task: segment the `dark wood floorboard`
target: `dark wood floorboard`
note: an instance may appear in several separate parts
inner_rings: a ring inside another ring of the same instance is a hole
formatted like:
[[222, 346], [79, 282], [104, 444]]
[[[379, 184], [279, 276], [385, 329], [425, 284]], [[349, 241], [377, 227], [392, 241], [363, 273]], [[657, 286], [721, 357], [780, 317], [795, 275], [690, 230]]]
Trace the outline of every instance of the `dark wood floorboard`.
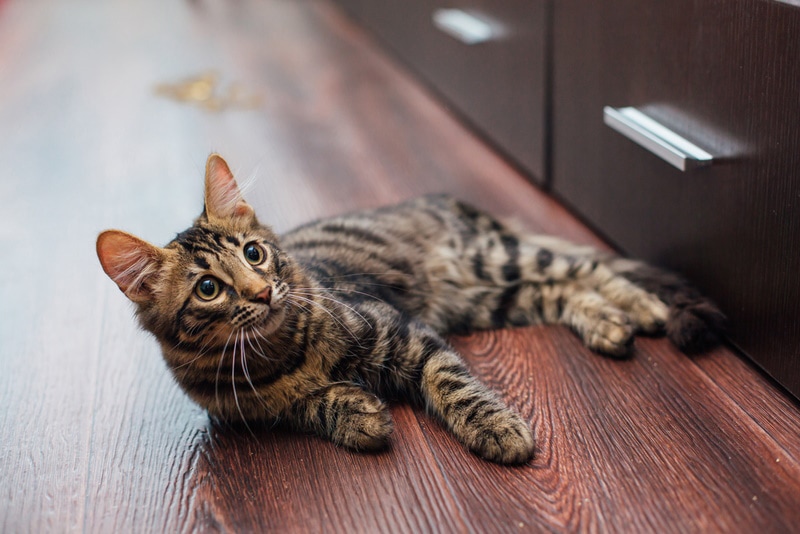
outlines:
[[[536, 230], [602, 246], [596, 236], [484, 146], [377, 47], [375, 42], [323, 0], [78, 2], [0, 0], [0, 251], [0, 532], [174, 532], [183, 531], [414, 532], [643, 531], [664, 532], [790, 532], [800, 523], [800, 411], [797, 403], [725, 347], [691, 360], [660, 339], [640, 339], [633, 360], [615, 361], [592, 355], [565, 328], [531, 328], [480, 334], [452, 340], [478, 375], [530, 420], [538, 441], [537, 457], [527, 466], [508, 468], [486, 463], [465, 452], [436, 422], [402, 403], [393, 408], [397, 428], [390, 451], [360, 456], [312, 436], [268, 429], [218, 428], [172, 384], [153, 339], [135, 328], [130, 305], [101, 271], [93, 250], [99, 230], [118, 226], [162, 245], [186, 226], [201, 209], [203, 161], [211, 150], [223, 152], [248, 187], [246, 196], [279, 231], [324, 215], [393, 202], [428, 192], [450, 192]], [[217, 112], [157, 95], [158, 84], [173, 83], [215, 69], [223, 95], [232, 82], [261, 97], [259, 107], [230, 107]]]

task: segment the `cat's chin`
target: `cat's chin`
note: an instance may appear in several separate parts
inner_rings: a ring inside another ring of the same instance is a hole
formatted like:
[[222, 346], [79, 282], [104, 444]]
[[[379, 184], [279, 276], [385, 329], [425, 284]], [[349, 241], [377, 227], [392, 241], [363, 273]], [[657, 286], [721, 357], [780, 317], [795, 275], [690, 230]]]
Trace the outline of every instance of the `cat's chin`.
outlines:
[[257, 329], [260, 334], [264, 336], [268, 336], [274, 333], [283, 324], [286, 313], [285, 307], [281, 307], [279, 308], [270, 310], [263, 322]]

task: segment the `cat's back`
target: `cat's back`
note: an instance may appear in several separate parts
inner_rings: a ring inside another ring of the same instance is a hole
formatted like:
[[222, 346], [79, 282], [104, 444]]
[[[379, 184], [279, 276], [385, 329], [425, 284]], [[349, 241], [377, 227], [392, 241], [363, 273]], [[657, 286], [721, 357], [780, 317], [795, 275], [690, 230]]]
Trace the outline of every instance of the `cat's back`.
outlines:
[[409, 200], [396, 205], [358, 211], [310, 222], [288, 232], [281, 237], [283, 248], [289, 252], [301, 252], [322, 243], [339, 243], [345, 245], [359, 244], [379, 250], [386, 247], [407, 246], [422, 247], [436, 240], [443, 232], [448, 233], [459, 225], [459, 207], [461, 203], [446, 195], [430, 195]]
[[282, 246], [285, 251], [296, 258], [310, 260], [326, 258], [335, 265], [335, 261], [359, 264], [365, 266], [372, 263], [382, 263], [384, 267], [407, 271], [417, 263], [464, 231], [465, 227], [461, 203], [447, 195], [431, 195], [407, 201], [397, 205], [355, 212], [311, 222], [287, 233], [282, 238]]
[[308, 223], [283, 235], [281, 239], [281, 246], [290, 256], [307, 270], [320, 286], [328, 288], [343, 288], [350, 291], [349, 296], [358, 295], [352, 291], [364, 292], [393, 304], [408, 308], [409, 301], [424, 295], [428, 289], [432, 259], [453, 254], [468, 226], [465, 222], [464, 205], [447, 195], [431, 195], [407, 201], [397, 205], [351, 213]]

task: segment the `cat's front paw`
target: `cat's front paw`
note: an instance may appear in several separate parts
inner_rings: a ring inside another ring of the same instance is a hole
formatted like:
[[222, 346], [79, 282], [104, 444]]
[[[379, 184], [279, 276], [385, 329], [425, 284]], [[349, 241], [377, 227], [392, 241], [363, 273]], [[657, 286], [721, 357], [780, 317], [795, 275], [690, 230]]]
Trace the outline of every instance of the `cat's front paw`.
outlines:
[[336, 426], [331, 436], [335, 443], [359, 451], [370, 451], [381, 450], [387, 446], [393, 429], [393, 421], [388, 407], [375, 395], [364, 392], [340, 401]]
[[520, 464], [528, 461], [534, 456], [534, 441], [533, 436], [528, 426], [519, 415], [508, 409], [488, 415], [482, 420], [471, 423], [467, 429], [465, 438], [465, 444], [472, 452], [489, 461], [505, 464]]

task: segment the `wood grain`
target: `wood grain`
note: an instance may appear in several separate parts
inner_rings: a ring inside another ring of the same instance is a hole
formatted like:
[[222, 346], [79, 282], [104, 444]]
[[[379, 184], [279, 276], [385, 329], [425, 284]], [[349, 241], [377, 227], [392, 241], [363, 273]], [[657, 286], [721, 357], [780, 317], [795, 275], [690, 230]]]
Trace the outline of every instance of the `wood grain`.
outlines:
[[[396, 201], [427, 192], [451, 192], [531, 228], [602, 246], [598, 238], [479, 141], [326, 1], [241, 1], [224, 4], [111, 1], [98, 5], [10, 0], [0, 4], [0, 197], [0, 362], [0, 532], [286, 531], [290, 532], [787, 531], [800, 521], [800, 409], [780, 391], [725, 348], [693, 360], [676, 353], [664, 340], [640, 339], [634, 359], [616, 362], [591, 354], [564, 328], [532, 328], [481, 334], [452, 340], [474, 371], [533, 423], [539, 450], [531, 465], [507, 469], [475, 459], [423, 410], [400, 403], [392, 407], [397, 429], [390, 450], [370, 456], [345, 451], [315, 437], [273, 429], [216, 426], [180, 392], [167, 373], [154, 340], [136, 328], [129, 304], [102, 272], [94, 255], [94, 240], [100, 229], [120, 227], [161, 245], [189, 224], [202, 205], [202, 165], [211, 149], [225, 153], [240, 178], [254, 178], [246, 194], [262, 217], [281, 231], [315, 217]], [[156, 84], [171, 83], [216, 68], [225, 84], [235, 81], [264, 97], [259, 109], [211, 112], [158, 97]]]

